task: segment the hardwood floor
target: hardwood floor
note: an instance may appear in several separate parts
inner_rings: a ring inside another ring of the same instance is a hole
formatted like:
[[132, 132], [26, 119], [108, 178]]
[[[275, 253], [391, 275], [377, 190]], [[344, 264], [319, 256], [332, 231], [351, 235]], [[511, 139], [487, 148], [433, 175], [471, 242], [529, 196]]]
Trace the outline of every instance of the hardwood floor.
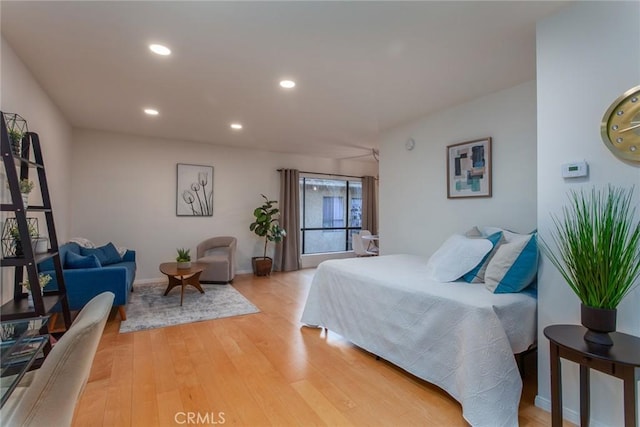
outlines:
[[[311, 425], [350, 426], [377, 425], [466, 426], [459, 404], [443, 391], [354, 346], [335, 333], [302, 327], [299, 321], [314, 269], [290, 273], [275, 273], [269, 278], [260, 278], [249, 275], [237, 276], [233, 285], [260, 309], [261, 313], [124, 334], [117, 333], [120, 321], [116, 311], [111, 315], [96, 355], [90, 377], [76, 410], [73, 426], [161, 426], [193, 424], [257, 426], [307, 426]], [[519, 418], [521, 426], [550, 426], [550, 414], [533, 406], [537, 382], [534, 367], [527, 374]], [[532, 356], [530, 365], [536, 365]]]

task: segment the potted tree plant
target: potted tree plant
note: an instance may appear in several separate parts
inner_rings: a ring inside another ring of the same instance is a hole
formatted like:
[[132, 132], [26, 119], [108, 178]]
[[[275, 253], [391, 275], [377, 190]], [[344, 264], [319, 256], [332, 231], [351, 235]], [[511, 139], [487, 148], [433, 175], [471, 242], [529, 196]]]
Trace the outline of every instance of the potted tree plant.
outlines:
[[269, 241], [277, 243], [281, 241], [286, 235], [285, 230], [279, 226], [278, 219], [279, 209], [275, 207], [277, 201], [268, 199], [264, 194], [260, 195], [264, 198], [264, 203], [255, 209], [253, 213], [255, 220], [250, 225], [250, 230], [260, 237], [264, 237], [264, 251], [262, 257], [252, 257], [252, 263], [254, 274], [261, 276], [265, 276], [269, 275], [272, 269], [272, 259], [267, 256], [267, 246]]
[[177, 264], [177, 268], [180, 269], [189, 269], [191, 266], [191, 264], [190, 249], [180, 248], [177, 249], [177, 254], [178, 254], [176, 258]]
[[604, 190], [592, 189], [591, 193], [582, 191], [570, 193], [570, 205], [563, 208], [563, 217], [552, 216], [555, 228], [551, 238], [555, 248], [541, 238], [541, 248], [581, 301], [581, 322], [588, 330], [584, 337], [587, 342], [610, 347], [613, 343], [608, 333], [615, 331], [617, 307], [621, 301], [637, 284], [636, 280], [640, 277], [640, 221], [634, 221], [635, 211], [631, 204], [633, 192], [633, 187], [629, 190], [609, 186]]

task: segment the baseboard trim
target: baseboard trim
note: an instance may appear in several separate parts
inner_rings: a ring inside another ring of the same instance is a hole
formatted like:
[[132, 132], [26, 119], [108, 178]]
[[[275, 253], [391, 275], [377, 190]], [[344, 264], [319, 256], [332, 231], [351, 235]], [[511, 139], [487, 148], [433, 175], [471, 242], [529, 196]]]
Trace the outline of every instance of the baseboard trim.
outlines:
[[[563, 418], [577, 425], [580, 425], [580, 416], [579, 412], [563, 407]], [[551, 403], [549, 399], [536, 395], [534, 402], [535, 406], [540, 408], [548, 412], [551, 412]], [[590, 427], [607, 427], [607, 425], [595, 420], [591, 416], [590, 423]]]
[[168, 283], [168, 279], [165, 275], [164, 277], [153, 278], [149, 279], [144, 279], [134, 280], [134, 284], [133, 282], [134, 288], [136, 285], [140, 285], [149, 284], [163, 282]]
[[534, 402], [535, 406], [540, 408], [548, 412], [551, 412], [551, 401], [546, 398], [541, 397], [540, 395], [536, 395]]

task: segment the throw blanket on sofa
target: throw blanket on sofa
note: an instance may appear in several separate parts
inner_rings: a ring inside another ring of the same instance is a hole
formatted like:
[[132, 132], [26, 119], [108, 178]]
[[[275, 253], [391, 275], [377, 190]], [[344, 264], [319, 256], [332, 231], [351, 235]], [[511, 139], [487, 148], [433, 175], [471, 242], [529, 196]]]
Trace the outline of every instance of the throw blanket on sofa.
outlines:
[[483, 284], [462, 282], [440, 283], [426, 279], [426, 259], [409, 255], [390, 255], [373, 258], [362, 258], [326, 261], [319, 266], [312, 283], [301, 321], [307, 325], [322, 326], [336, 332], [360, 347], [385, 359], [413, 374], [442, 388], [463, 405], [464, 418], [474, 426], [513, 426], [518, 424], [518, 409], [522, 385], [514, 354], [524, 351], [536, 340], [536, 298], [528, 293], [494, 294], [488, 291]]

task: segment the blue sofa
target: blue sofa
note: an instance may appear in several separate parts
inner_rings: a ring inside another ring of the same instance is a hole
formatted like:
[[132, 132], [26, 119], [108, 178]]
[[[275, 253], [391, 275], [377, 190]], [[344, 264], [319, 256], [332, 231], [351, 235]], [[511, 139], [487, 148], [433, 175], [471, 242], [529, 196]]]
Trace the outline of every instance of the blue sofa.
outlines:
[[[125, 306], [128, 301], [135, 277], [136, 269], [135, 251], [129, 249], [119, 261], [98, 267], [88, 268], [71, 268], [67, 259], [68, 254], [72, 252], [77, 255], [81, 255], [86, 249], [80, 247], [77, 243], [70, 242], [64, 244], [59, 247], [60, 256], [70, 309], [75, 311], [83, 308], [92, 298], [101, 293], [107, 291], [114, 293], [115, 297], [113, 305], [117, 306], [122, 320], [126, 320]], [[38, 264], [38, 271], [43, 274], [50, 274], [52, 278], [51, 282], [44, 287], [45, 291], [58, 289], [53, 261], [50, 259]], [[59, 304], [53, 311], [60, 311]]]

